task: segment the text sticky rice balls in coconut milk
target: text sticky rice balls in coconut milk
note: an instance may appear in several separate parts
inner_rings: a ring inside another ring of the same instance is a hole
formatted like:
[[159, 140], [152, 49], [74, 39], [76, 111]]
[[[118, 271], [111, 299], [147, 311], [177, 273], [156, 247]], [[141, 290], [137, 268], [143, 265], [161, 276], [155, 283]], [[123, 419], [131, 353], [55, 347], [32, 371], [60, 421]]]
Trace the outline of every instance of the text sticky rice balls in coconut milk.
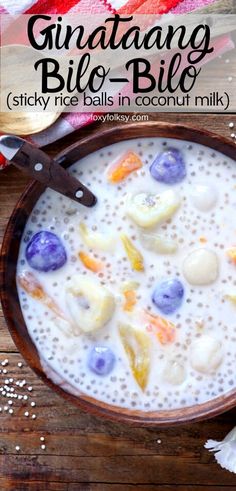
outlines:
[[220, 153], [195, 143], [157, 138], [142, 138], [113, 144], [84, 158], [70, 168], [71, 173], [83, 181], [97, 195], [98, 201], [94, 208], [87, 209], [48, 189], [41, 196], [29, 217], [21, 244], [17, 268], [17, 281], [21, 306], [29, 333], [38, 350], [44, 369], [49, 377], [57, 374], [66, 390], [76, 394], [84, 393], [98, 400], [122, 407], [149, 411], [159, 409], [166, 410], [199, 404], [226, 393], [236, 386], [234, 374], [236, 351], [236, 295], [235, 272], [236, 265], [235, 216], [235, 163]]

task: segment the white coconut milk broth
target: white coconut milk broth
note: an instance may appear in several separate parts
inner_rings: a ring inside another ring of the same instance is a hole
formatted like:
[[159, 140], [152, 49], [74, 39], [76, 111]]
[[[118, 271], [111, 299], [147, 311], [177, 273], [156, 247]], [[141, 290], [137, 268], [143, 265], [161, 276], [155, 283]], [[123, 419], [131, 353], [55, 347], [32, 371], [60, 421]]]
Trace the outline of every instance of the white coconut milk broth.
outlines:
[[[93, 153], [71, 166], [70, 171], [92, 189], [98, 199], [97, 206], [89, 209], [77, 204], [49, 189], [44, 192], [36, 204], [27, 222], [20, 250], [17, 270], [18, 274], [31, 270], [25, 259], [25, 249], [30, 236], [41, 230], [53, 231], [60, 237], [66, 249], [68, 257], [67, 263], [58, 271], [45, 273], [34, 271], [34, 274], [70, 320], [70, 314], [65, 299], [66, 286], [77, 273], [95, 277], [111, 291], [115, 298], [116, 308], [111, 320], [101, 329], [91, 334], [85, 334], [81, 331], [75, 336], [68, 328], [68, 324], [58, 317], [50, 310], [19, 288], [20, 304], [29, 333], [37, 348], [49, 377], [51, 368], [65, 381], [68, 390], [82, 392], [99, 400], [123, 407], [147, 410], [180, 408], [205, 402], [225, 393], [235, 387], [236, 334], [235, 305], [224, 298], [231, 288], [236, 290], [235, 265], [226, 257], [225, 248], [232, 246], [235, 240], [235, 227], [236, 197], [235, 184], [236, 170], [235, 163], [224, 155], [198, 144], [170, 139], [152, 138], [141, 138], [114, 144]], [[126, 281], [134, 280], [140, 283], [137, 293], [138, 301], [133, 311], [144, 308], [161, 315], [151, 301], [151, 295], [159, 279], [180, 278], [185, 290], [182, 305], [174, 314], [162, 316], [176, 324], [176, 339], [173, 343], [162, 345], [155, 336], [151, 338], [151, 367], [147, 386], [143, 392], [133, 376], [128, 359], [119, 335], [118, 323], [133, 324], [141, 322], [136, 314], [123, 311], [124, 297], [120, 286]], [[139, 228], [125, 213], [126, 194], [147, 191], [155, 194], [173, 188], [181, 197], [181, 206], [171, 219], [156, 227], [159, 233], [178, 241], [178, 250], [173, 254], [158, 254], [144, 248], [139, 239]], [[183, 274], [183, 261], [190, 252], [199, 247], [206, 247], [217, 254], [219, 263], [219, 276], [215, 282], [207, 286], [189, 285]], [[149, 168], [155, 156], [169, 146], [180, 149], [186, 162], [187, 176], [181, 183], [170, 186], [156, 181], [150, 176]], [[191, 344], [204, 335], [210, 335], [221, 342], [222, 361], [213, 373], [203, 373], [191, 367]], [[143, 166], [118, 185], [109, 183], [105, 172], [108, 165], [128, 150], [136, 152], [142, 160]], [[112, 371], [108, 376], [99, 376], [90, 371], [87, 364], [90, 348], [98, 344], [111, 347], [117, 360]], [[84, 243], [79, 232], [79, 222], [85, 223], [91, 229], [95, 227], [105, 235], [110, 234], [116, 236], [114, 252], [102, 252], [89, 249]], [[209, 212], [201, 212], [194, 205], [191, 198], [192, 186], [197, 183], [210, 183], [217, 191], [218, 197], [216, 205]], [[128, 234], [144, 257], [145, 272], [133, 272], [119, 236], [121, 232]], [[78, 257], [80, 249], [89, 253], [106, 263], [102, 273], [95, 273], [85, 268]], [[182, 383], [172, 384], [165, 375], [170, 364], [178, 360], [185, 372]], [[202, 237], [208, 240], [202, 245]]]

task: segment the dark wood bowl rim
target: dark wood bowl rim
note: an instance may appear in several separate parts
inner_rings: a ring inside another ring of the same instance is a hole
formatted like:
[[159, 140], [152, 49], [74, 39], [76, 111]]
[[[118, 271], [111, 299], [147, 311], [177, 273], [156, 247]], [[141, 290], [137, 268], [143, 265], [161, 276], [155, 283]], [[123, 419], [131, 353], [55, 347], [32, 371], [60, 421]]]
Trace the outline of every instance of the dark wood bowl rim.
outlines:
[[[75, 396], [67, 392], [48, 378], [41, 368], [40, 360], [35, 346], [29, 336], [21, 311], [17, 292], [15, 275], [16, 271], [16, 262], [20, 241], [28, 215], [45, 188], [39, 184], [34, 182], [28, 185], [16, 205], [9, 220], [3, 239], [0, 262], [0, 269], [1, 299], [3, 311], [8, 327], [14, 342], [24, 358], [37, 375], [51, 388], [67, 400], [83, 410], [88, 411], [96, 416], [101, 416], [113, 420], [141, 426], [167, 426], [199, 421], [213, 417], [233, 408], [236, 404], [236, 389], [205, 403], [185, 408], [167, 411], [153, 411], [149, 412], [134, 410], [128, 410], [98, 401], [83, 394]], [[129, 139], [152, 136], [181, 139], [202, 144], [220, 152], [236, 160], [236, 152], [235, 145], [227, 139], [219, 135], [188, 126], [155, 122], [134, 124], [130, 123], [100, 131], [93, 135], [89, 136], [67, 148], [57, 156], [56, 160], [66, 167], [94, 151], [116, 142]], [[14, 257], [12, 265], [12, 253]]]

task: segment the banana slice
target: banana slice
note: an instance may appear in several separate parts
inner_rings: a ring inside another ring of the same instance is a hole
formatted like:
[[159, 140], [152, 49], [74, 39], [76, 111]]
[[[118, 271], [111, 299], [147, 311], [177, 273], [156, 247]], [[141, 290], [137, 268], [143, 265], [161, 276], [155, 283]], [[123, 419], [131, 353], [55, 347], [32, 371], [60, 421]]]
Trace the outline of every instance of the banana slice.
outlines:
[[150, 368], [150, 340], [148, 335], [144, 332], [130, 325], [125, 324], [124, 326], [123, 324], [119, 326], [119, 332], [122, 343], [128, 358], [131, 370], [134, 377], [137, 383], [142, 390], [145, 390], [148, 380]]
[[79, 228], [80, 234], [84, 242], [89, 248], [96, 249], [103, 251], [111, 251], [115, 246], [115, 241], [114, 236], [109, 235], [105, 235], [101, 233], [90, 230], [88, 228], [82, 221], [79, 226]]
[[131, 266], [134, 271], [144, 271], [144, 263], [142, 254], [139, 251], [134, 245], [127, 235], [123, 234], [121, 234], [121, 239], [125, 249], [128, 258], [130, 262]]
[[115, 308], [115, 303], [113, 295], [104, 287], [102, 286], [96, 281], [82, 275], [76, 275], [71, 281], [66, 291], [66, 302], [68, 309], [76, 327], [86, 333], [94, 331], [101, 328], [111, 319]]
[[145, 233], [141, 232], [140, 237], [142, 243], [145, 248], [159, 254], [172, 254], [176, 252], [178, 248], [178, 243], [175, 241], [169, 238], [162, 235], [152, 233], [152, 234]]
[[126, 214], [138, 225], [142, 227], [150, 227], [158, 224], [170, 218], [176, 211], [180, 205], [180, 200], [177, 194], [172, 190], [168, 190], [158, 195], [147, 193], [140, 193], [128, 197], [126, 205]]

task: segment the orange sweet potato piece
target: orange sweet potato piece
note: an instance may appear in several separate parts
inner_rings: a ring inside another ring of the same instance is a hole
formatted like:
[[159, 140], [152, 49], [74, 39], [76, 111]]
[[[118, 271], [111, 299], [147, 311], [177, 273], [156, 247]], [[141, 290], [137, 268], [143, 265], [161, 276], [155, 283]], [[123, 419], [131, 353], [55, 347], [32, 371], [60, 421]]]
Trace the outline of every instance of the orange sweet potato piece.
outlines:
[[34, 274], [28, 271], [20, 274], [17, 278], [19, 284], [21, 288], [33, 298], [37, 300], [45, 305], [57, 315], [65, 320], [65, 316], [59, 307], [55, 302], [45, 291], [43, 287], [34, 275]]
[[122, 181], [134, 171], [142, 167], [142, 162], [138, 155], [132, 151], [128, 151], [123, 157], [113, 164], [111, 166], [108, 171], [107, 176], [109, 181], [114, 184], [118, 183]]
[[103, 268], [103, 266], [101, 262], [95, 259], [86, 253], [82, 251], [80, 251], [78, 255], [84, 266], [88, 269], [94, 272], [98, 272], [102, 270]]
[[147, 311], [144, 312], [144, 317], [147, 322], [148, 320], [148, 325], [147, 330], [150, 331], [154, 332], [154, 333], [162, 345], [167, 344], [173, 342], [175, 339], [176, 333], [176, 329], [174, 324], [168, 320], [159, 316], [152, 314], [151, 314]]
[[226, 253], [229, 258], [231, 259], [234, 264], [236, 264], [236, 246], [232, 247], [228, 249], [227, 249]]
[[136, 296], [136, 292], [133, 290], [126, 290], [125, 292], [124, 290], [125, 302], [125, 303], [123, 307], [124, 311], [128, 311], [129, 312], [133, 310], [133, 308], [137, 301]]

